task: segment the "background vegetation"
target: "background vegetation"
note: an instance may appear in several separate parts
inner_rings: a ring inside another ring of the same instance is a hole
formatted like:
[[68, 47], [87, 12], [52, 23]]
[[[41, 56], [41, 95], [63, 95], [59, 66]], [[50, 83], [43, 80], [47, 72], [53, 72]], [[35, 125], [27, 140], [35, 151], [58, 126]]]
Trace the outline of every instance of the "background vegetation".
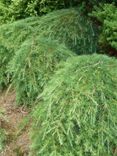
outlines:
[[0, 0], [0, 8], [1, 12], [0, 15], [2, 15], [2, 22], [5, 22], [12, 21], [28, 17], [33, 16], [40, 16], [44, 14], [46, 14], [54, 10], [62, 9], [71, 7], [78, 6], [82, 9], [83, 7], [83, 11], [86, 13], [92, 10], [95, 5], [99, 5], [99, 3], [110, 3], [114, 2], [117, 3], [116, 0], [68, 0], [70, 1], [66, 0], [24, 0], [26, 1], [20, 0], [7, 0], [9, 1]]
[[111, 4], [106, 4], [104, 5], [100, 5], [100, 7], [96, 7], [95, 10], [96, 11], [93, 11], [92, 15], [97, 18], [98, 22], [99, 21], [101, 25], [101, 33], [99, 38], [99, 42], [101, 46], [105, 51], [105, 52], [110, 54], [111, 55], [116, 55], [115, 51], [117, 50], [117, 22], [117, 7], [115, 5]]

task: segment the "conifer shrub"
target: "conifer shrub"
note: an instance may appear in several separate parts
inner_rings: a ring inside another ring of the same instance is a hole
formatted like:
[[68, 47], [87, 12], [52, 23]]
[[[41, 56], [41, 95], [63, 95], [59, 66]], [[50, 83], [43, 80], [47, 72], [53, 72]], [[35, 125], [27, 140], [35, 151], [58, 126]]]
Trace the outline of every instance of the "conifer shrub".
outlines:
[[1, 26], [0, 27], [0, 40], [2, 44], [10, 50], [14, 50], [15, 51], [30, 34], [31, 36], [31, 31], [32, 33], [34, 29], [33, 28], [33, 27], [36, 21], [37, 23], [38, 19], [39, 18], [35, 18], [31, 17], [33, 18], [28, 18], [24, 20], [20, 20], [16, 22], [14, 22], [10, 24], [5, 24]]
[[44, 86], [50, 78], [50, 77], [53, 73], [56, 68], [57, 64], [61, 61], [64, 61], [69, 57], [76, 55], [66, 48], [63, 44], [60, 44], [56, 41], [52, 41], [49, 39], [42, 38], [37, 37], [37, 38], [26, 40], [28, 41], [25, 41], [19, 50], [14, 57], [10, 64], [11, 64], [11, 71], [13, 75], [13, 79], [14, 85], [16, 89], [16, 97], [17, 103], [22, 104], [26, 104], [28, 105], [33, 103], [37, 95], [38, 94], [42, 92]]
[[56, 11], [40, 18], [41, 17], [35, 17], [29, 18], [22, 20], [9, 24], [5, 24], [0, 27], [0, 59], [2, 63], [2, 67], [0, 72], [2, 76], [1, 75], [0, 86], [5, 86], [7, 85], [9, 81], [5, 81], [8, 79], [9, 80], [11, 76], [9, 78], [9, 72], [8, 65], [10, 60], [11, 60], [15, 53], [27, 39], [32, 39], [38, 36], [43, 37], [49, 38], [51, 39], [58, 40], [60, 44], [62, 43], [66, 44], [67, 47], [78, 54], [91, 53], [96, 52], [97, 46], [97, 36], [95, 32], [95, 30], [91, 22], [86, 17], [82, 17], [81, 14], [80, 10], [72, 9], [63, 9], [65, 10]]
[[66, 62], [61, 64], [59, 69], [45, 87], [44, 91], [38, 98], [39, 102], [33, 112], [33, 126], [31, 134], [32, 138], [32, 151], [31, 155], [40, 156], [49, 156], [47, 155], [56, 156], [103, 156], [107, 155], [110, 156], [114, 155], [117, 144], [117, 92], [117, 60], [113, 58], [109, 58], [108, 56], [93, 54], [95, 55], [87, 55], [69, 58]]
[[117, 54], [117, 6], [116, 6], [113, 4], [107, 4], [103, 5], [100, 5], [100, 7], [96, 7], [92, 14], [101, 24], [101, 34], [99, 38], [99, 42], [102, 47], [103, 48], [104, 48], [107, 53], [112, 53], [116, 51], [116, 56]]
[[41, 17], [42, 18], [36, 17], [30, 18], [16, 22], [12, 24], [4, 25], [0, 28], [0, 39], [11, 48], [15, 48], [13, 46], [21, 45], [21, 41], [23, 41], [27, 37], [32, 37], [40, 35], [59, 40], [60, 42], [64, 42], [66, 45], [75, 50], [78, 54], [83, 53], [87, 50], [87, 53], [92, 53], [96, 51], [96, 37], [95, 28], [91, 22], [88, 18], [84, 16], [83, 17], [81, 12], [78, 8], [76, 9], [65, 9], [57, 11]]
[[5, 24], [0, 27], [0, 90], [7, 86], [10, 83], [11, 75], [9, 72], [9, 63], [12, 59], [15, 53], [20, 47], [22, 43], [23, 43], [33, 30], [33, 26], [35, 19], [36, 18], [32, 18], [24, 20], [23, 20], [16, 22], [15, 22], [12, 24]]
[[9, 60], [10, 54], [6, 47], [4, 47], [1, 43], [0, 45], [0, 90], [4, 89], [7, 84], [9, 84], [10, 80], [10, 74], [7, 70], [7, 65]]
[[97, 44], [97, 36], [96, 31], [97, 31], [95, 27], [90, 20], [86, 17], [82, 15], [82, 13], [79, 8], [75, 8], [77, 9], [65, 9], [54, 12], [42, 17], [38, 26], [37, 27], [35, 32], [47, 37], [51, 37], [52, 39], [56, 39], [66, 44], [69, 48], [73, 50], [77, 53], [79, 54], [88, 53], [92, 53], [96, 52]]

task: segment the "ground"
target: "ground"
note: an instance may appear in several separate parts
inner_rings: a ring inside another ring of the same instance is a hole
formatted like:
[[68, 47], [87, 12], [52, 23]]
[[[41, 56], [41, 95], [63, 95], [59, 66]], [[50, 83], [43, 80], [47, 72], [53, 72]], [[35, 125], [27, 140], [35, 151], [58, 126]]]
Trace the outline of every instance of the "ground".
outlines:
[[5, 91], [2, 93], [0, 93], [0, 109], [1, 107], [3, 111], [4, 109], [4, 113], [3, 118], [0, 119], [0, 127], [5, 129], [5, 132], [7, 137], [4, 150], [0, 154], [0, 156], [27, 156], [29, 152], [30, 141], [29, 138], [29, 127], [27, 126], [25, 126], [23, 130], [21, 130], [21, 126], [24, 118], [25, 119], [28, 115], [28, 112], [30, 112], [26, 109], [25, 108], [16, 106], [15, 101], [15, 93], [14, 91], [10, 91], [10, 92]]

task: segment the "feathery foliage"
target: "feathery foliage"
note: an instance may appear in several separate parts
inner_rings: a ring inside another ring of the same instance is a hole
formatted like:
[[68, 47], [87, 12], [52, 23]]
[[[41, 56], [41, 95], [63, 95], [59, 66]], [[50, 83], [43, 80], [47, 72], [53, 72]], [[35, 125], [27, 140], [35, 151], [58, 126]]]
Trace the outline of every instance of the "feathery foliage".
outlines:
[[24, 40], [22, 39], [28, 32], [29, 36], [27, 37], [33, 37], [38, 35], [42, 35], [56, 39], [67, 44], [70, 48], [74, 48], [78, 54], [80, 53], [84, 53], [84, 51], [86, 51], [90, 53], [92, 53], [96, 51], [95, 46], [96, 45], [95, 41], [95, 37], [96, 35], [92, 24], [87, 17], [83, 17], [81, 12], [78, 8], [76, 9], [65, 9], [57, 11], [54, 12], [40, 18], [39, 17], [35, 18], [27, 18], [29, 19], [19, 21], [9, 25], [3, 25], [0, 29], [1, 29], [0, 34], [0, 39], [4, 41], [4, 45], [7, 42], [8, 45], [13, 46], [13, 42], [15, 41], [14, 46], [21, 44], [22, 43], [18, 41]]
[[67, 58], [75, 55], [64, 46], [65, 45], [60, 44], [56, 41], [52, 41], [49, 39], [42, 38], [37, 37], [37, 38], [27, 40], [27, 41], [23, 43], [23, 44], [19, 50], [14, 57], [13, 61], [11, 61], [11, 70], [13, 74], [13, 77], [14, 85], [16, 89], [16, 95], [17, 103], [24, 104], [32, 104], [32, 103], [35, 99], [38, 93], [41, 93], [43, 89], [43, 87], [47, 82], [50, 78], [51, 75], [53, 74], [54, 70], [59, 62], [61, 61], [65, 61]]
[[1, 44], [0, 45], [0, 90], [2, 90], [10, 81], [10, 76], [8, 72], [7, 71], [7, 66], [6, 65], [8, 64], [9, 58], [9, 53], [7, 49]]
[[94, 30], [95, 30], [91, 22], [87, 17], [83, 16], [82, 17], [82, 13], [78, 8], [76, 9], [67, 9], [61, 10], [54, 12], [42, 17], [40, 21], [40, 23], [37, 27], [37, 29], [36, 33], [39, 33], [44, 36], [48, 37], [48, 36], [52, 38], [52, 39], [56, 39], [60, 41], [60, 42], [64, 42], [66, 45], [77, 53], [79, 54], [88, 53], [92, 53], [96, 52], [97, 45], [96, 44], [96, 34]]
[[[32, 28], [29, 26], [28, 25], [28, 18], [27, 20], [23, 20], [20, 22], [15, 23], [7, 25], [4, 25], [0, 27], [0, 90], [2, 89], [9, 84], [11, 77], [8, 67], [9, 61], [11, 61], [14, 55], [15, 51], [17, 51], [23, 42], [30, 33]], [[30, 19], [30, 21], [31, 23], [33, 19]]]
[[39, 103], [34, 110], [33, 115], [34, 119], [33, 123], [32, 136], [32, 155], [39, 156], [48, 156], [48, 152], [52, 156], [99, 156], [106, 155], [110, 156], [114, 155], [114, 150], [117, 146], [117, 94], [117, 60], [108, 57], [103, 55], [99, 55], [95, 54], [95, 55], [73, 57], [68, 59], [66, 63], [61, 64], [61, 68], [56, 73], [45, 88], [43, 94], [38, 98], [40, 99]]
[[23, 42], [27, 39], [36, 38], [34, 37], [40, 36], [57, 40], [61, 43], [65, 43], [69, 48], [73, 50], [77, 53], [79, 54], [88, 53], [92, 53], [96, 51], [96, 34], [90, 21], [85, 17], [81, 17], [81, 13], [79, 10], [71, 9], [64, 9], [66, 10], [62, 10], [54, 12], [40, 18], [38, 17], [34, 17], [19, 21], [15, 22], [11, 24], [2, 25], [0, 28], [0, 55], [1, 69], [0, 73], [1, 75], [0, 82], [0, 86], [2, 86], [6, 85], [9, 81], [9, 74], [8, 64], [14, 55], [14, 54], [21, 46]]

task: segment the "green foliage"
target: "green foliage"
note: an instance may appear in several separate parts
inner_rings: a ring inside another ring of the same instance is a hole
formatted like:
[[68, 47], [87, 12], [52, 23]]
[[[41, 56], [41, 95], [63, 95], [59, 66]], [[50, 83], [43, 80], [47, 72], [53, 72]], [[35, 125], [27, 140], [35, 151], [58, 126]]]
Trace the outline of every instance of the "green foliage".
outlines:
[[2, 151], [5, 143], [6, 138], [5, 131], [5, 130], [1, 128], [1, 121], [4, 117], [3, 116], [4, 112], [0, 107], [0, 153]]
[[81, 12], [78, 7], [77, 9], [66, 9], [54, 12], [42, 17], [38, 26], [37, 25], [37, 29], [36, 34], [39, 33], [44, 36], [48, 37], [48, 36], [52, 38], [52, 39], [56, 39], [60, 41], [60, 42], [64, 42], [69, 48], [73, 50], [78, 54], [92, 53], [96, 52], [96, 34], [94, 30], [95, 30], [91, 22], [88, 18], [84, 16], [83, 17]]
[[96, 11], [93, 11], [92, 15], [97, 18], [97, 20], [101, 22], [102, 25], [101, 30], [102, 28], [102, 33], [101, 33], [99, 41], [102, 46], [102, 47], [106, 47], [107, 51], [109, 46], [110, 47], [111, 47], [117, 50], [117, 7], [113, 4], [106, 4], [104, 5], [99, 7], [94, 10]]
[[53, 0], [55, 1], [51, 0], [24, 0], [26, 1], [20, 0], [10, 0], [9, 5], [6, 3], [2, 1], [2, 5], [3, 3], [5, 7], [9, 9], [8, 10], [3, 16], [4, 20], [6, 18], [12, 21], [15, 20], [24, 18], [32, 16], [42, 15], [46, 13], [48, 13], [54, 10], [65, 8], [67, 8], [76, 4], [78, 4], [74, 1], [76, 0], [65, 1], [67, 0]]
[[6, 7], [0, 2], [0, 26], [2, 23], [4, 18], [5, 10], [6, 12]]
[[117, 60], [103, 55], [98, 55], [94, 55], [73, 57], [68, 59], [66, 63], [61, 63], [60, 68], [56, 73], [45, 88], [43, 93], [39, 97], [39, 102], [34, 110], [33, 115], [32, 142], [32, 155], [39, 156], [48, 156], [48, 154], [52, 156], [106, 156], [110, 156], [114, 155], [114, 150], [117, 146], [117, 94]]
[[[30, 33], [31, 32], [33, 28], [29, 25], [28, 18], [26, 21], [22, 20], [21, 22], [17, 22], [12, 24], [6, 25], [2, 25], [0, 28], [0, 90], [2, 89], [9, 84], [11, 78], [8, 67], [9, 62], [13, 57], [16, 50], [20, 47], [22, 43]], [[30, 19], [30, 24], [33, 20], [34, 19]]]
[[0, 0], [0, 25], [7, 21], [7, 20], [11, 20], [9, 18], [9, 14], [11, 11], [9, 8], [10, 1], [6, 0]]
[[116, 0], [79, 0], [80, 3], [83, 2], [87, 3], [85, 4], [94, 5], [99, 5], [101, 3], [116, 3]]
[[24, 40], [28, 33], [28, 37], [40, 35], [52, 38], [52, 39], [56, 39], [62, 42], [66, 43], [66, 45], [75, 50], [78, 54], [87, 53], [92, 53], [96, 51], [96, 35], [92, 24], [90, 20], [85, 17], [81, 18], [82, 14], [79, 9], [65, 9], [63, 10], [57, 11], [49, 14], [40, 18], [27, 18], [29, 19], [19, 21], [9, 25], [3, 25], [1, 28], [0, 37], [5, 43], [3, 44], [7, 43], [7, 46], [12, 46], [21, 45], [20, 41]]
[[92, 23], [85, 17], [81, 17], [81, 13], [79, 10], [71, 9], [65, 9], [63, 10], [57, 11], [49, 14], [40, 18], [38, 17], [26, 18], [28, 19], [18, 21], [11, 24], [2, 25], [0, 28], [0, 63], [1, 67], [0, 74], [0, 86], [2, 86], [7, 85], [10, 79], [9, 76], [9, 71], [8, 66], [9, 62], [12, 58], [17, 50], [20, 49], [21, 46], [24, 41], [28, 39], [32, 39], [38, 36], [43, 36], [47, 38], [51, 38], [53, 40], [57, 40], [61, 43], [65, 43], [67, 47], [79, 54], [91, 53], [96, 52], [96, 42], [97, 38]]
[[11, 3], [10, 7], [12, 10], [11, 15], [9, 16], [11, 16], [15, 19], [19, 19], [27, 17], [34, 15], [41, 15], [43, 13], [47, 13], [53, 10], [55, 10], [59, 8], [64, 8], [64, 0], [57, 0], [53, 1], [49, 0], [24, 0], [26, 1], [19, 0], [15, 0]]
[[3, 129], [0, 128], [0, 152], [1, 152], [4, 146], [4, 142], [6, 137], [5, 138], [5, 133]]
[[7, 65], [9, 60], [10, 54], [8, 50], [2, 45], [0, 45], [0, 90], [2, 90], [10, 81], [10, 76], [8, 71], [7, 70]]
[[2, 16], [2, 21], [13, 21], [15, 20], [24, 18], [32, 16], [39, 16], [48, 13], [53, 12], [51, 11], [65, 8], [69, 8], [74, 6], [78, 6], [82, 8], [82, 6], [84, 6], [82, 11], [86, 13], [87, 12], [91, 11], [92, 9], [95, 5], [99, 5], [101, 3], [110, 3], [115, 2], [116, 4], [116, 0], [23, 0], [8, 0], [10, 1], [4, 0], [0, 0], [0, 3], [2, 7], [4, 4], [4, 12], [2, 8], [3, 13]]
[[75, 55], [70, 51], [63, 45], [62, 45], [55, 41], [51, 41], [50, 39], [40, 38], [38, 37], [25, 41], [19, 50], [11, 63], [11, 70], [13, 73], [14, 87], [15, 85], [16, 91], [16, 97], [17, 103], [24, 104], [32, 104], [32, 103], [35, 99], [37, 96], [37, 94], [42, 92], [44, 86], [50, 78], [51, 75], [53, 74], [54, 70], [59, 62], [61, 61], [65, 61], [68, 57], [73, 56]]

